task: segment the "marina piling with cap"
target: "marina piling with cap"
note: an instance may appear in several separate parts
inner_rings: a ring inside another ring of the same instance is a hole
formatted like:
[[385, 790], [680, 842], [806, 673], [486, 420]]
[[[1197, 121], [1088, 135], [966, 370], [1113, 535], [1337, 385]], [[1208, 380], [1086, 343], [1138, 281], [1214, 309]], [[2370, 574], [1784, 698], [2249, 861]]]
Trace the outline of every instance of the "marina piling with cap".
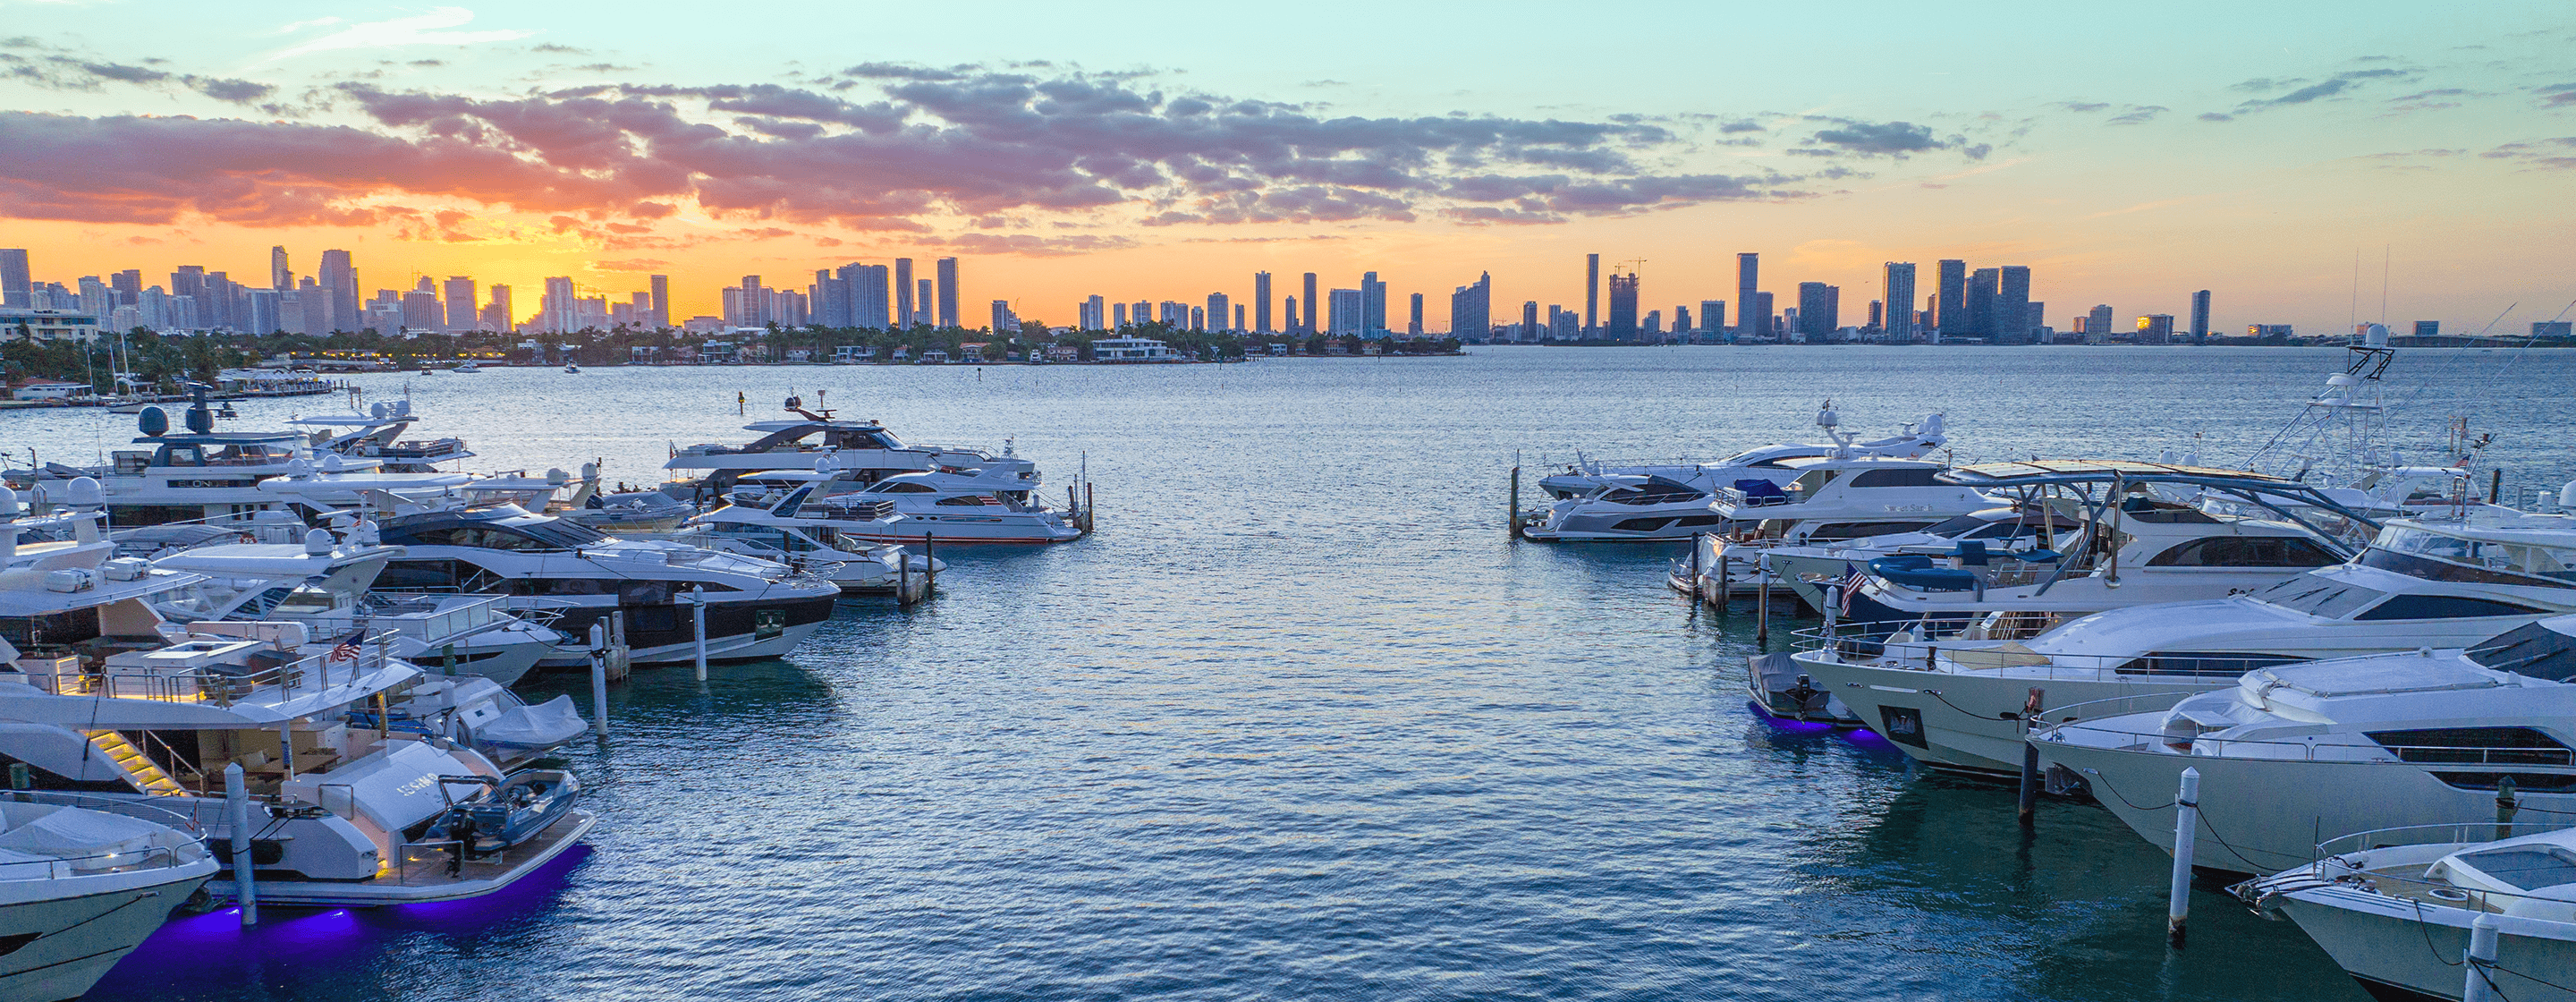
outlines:
[[243, 768], [238, 761], [227, 765], [224, 771], [227, 816], [236, 895], [240, 908], [240, 923], [245, 928], [256, 925], [258, 920], [249, 800]]
[[688, 597], [692, 605], [695, 679], [700, 682], [706, 681], [708, 676], [707, 629], [706, 622], [707, 609], [704, 585], [694, 586]]
[[608, 635], [605, 623], [593, 622], [589, 633], [591, 661], [591, 686], [593, 698], [593, 728], [596, 735], [604, 738], [608, 732], [606, 705], [607, 695], [607, 680]]
[[1509, 496], [1507, 512], [1507, 531], [1509, 539], [1518, 540], [1524, 538], [1521, 511], [1521, 468], [1516, 464], [1511, 470], [1509, 476]]
[[2490, 972], [2495, 966], [2499, 951], [2500, 928], [2493, 914], [2480, 912], [2472, 922], [2469, 942], [2464, 951], [2463, 964], [2465, 979], [2462, 1002], [2503, 1002]]
[[2183, 947], [2185, 939], [2198, 813], [2197, 804], [2201, 775], [2196, 767], [2183, 770], [2176, 800], [2176, 827], [2173, 864], [2169, 888], [2168, 941], [2173, 948]]

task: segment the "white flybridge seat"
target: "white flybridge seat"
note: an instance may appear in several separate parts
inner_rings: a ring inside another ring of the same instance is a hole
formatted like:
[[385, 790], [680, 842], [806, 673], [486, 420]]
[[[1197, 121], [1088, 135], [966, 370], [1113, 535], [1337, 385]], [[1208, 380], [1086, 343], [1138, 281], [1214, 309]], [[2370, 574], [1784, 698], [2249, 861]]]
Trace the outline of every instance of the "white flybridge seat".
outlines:
[[2310, 862], [2318, 833], [2453, 822], [2473, 818], [2505, 823], [2562, 817], [2576, 805], [2576, 647], [2576, 615], [2536, 621], [2464, 649], [2420, 650], [2249, 670], [2229, 688], [2189, 696], [2164, 708], [2139, 709], [2129, 699], [2052, 708], [2029, 740], [2062, 786], [2090, 789], [2099, 801], [2150, 843], [2170, 848], [2177, 825], [2170, 797], [2186, 767], [2199, 770], [2199, 833], [2194, 865], [2245, 873], [2265, 873]]
[[0, 803], [0, 936], [18, 945], [6, 954], [7, 997], [48, 1000], [80, 997], [213, 875], [218, 866], [184, 815], [99, 798], [19, 791]]

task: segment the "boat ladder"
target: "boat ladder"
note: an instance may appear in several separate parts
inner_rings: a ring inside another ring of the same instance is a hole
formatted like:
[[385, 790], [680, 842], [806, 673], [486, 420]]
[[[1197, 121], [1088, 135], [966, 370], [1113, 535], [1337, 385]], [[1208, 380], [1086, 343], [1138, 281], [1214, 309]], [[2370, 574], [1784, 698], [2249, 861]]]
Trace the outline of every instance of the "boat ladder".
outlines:
[[114, 730], [95, 730], [85, 732], [95, 745], [122, 768], [140, 788], [150, 795], [176, 795], [187, 791], [122, 734]]

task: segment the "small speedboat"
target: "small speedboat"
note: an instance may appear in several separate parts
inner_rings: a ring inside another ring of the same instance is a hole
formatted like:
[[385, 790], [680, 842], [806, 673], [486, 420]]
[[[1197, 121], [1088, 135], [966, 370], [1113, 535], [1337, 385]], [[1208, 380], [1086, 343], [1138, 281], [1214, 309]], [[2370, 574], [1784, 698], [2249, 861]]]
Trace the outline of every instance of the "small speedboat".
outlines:
[[579, 374], [581, 370], [578, 365], [566, 364], [563, 371], [569, 374]]
[[480, 371], [479, 366], [472, 362], [467, 362], [454, 367], [451, 371], [458, 373], [477, 373]]
[[482, 795], [451, 806], [431, 830], [442, 830], [459, 841], [471, 837], [468, 855], [484, 855], [512, 847], [535, 837], [569, 812], [578, 799], [580, 787], [576, 776], [564, 770], [523, 770], [498, 780], [483, 776], [441, 776], [442, 790], [448, 785], [479, 784], [488, 787]]

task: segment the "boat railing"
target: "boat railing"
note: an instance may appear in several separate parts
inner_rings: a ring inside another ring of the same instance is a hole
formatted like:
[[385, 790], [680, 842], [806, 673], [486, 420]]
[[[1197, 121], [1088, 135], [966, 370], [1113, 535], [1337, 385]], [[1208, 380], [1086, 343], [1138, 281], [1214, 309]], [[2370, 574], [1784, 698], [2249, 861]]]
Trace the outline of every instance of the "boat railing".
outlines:
[[[2218, 729], [2185, 735], [2167, 731], [2160, 716], [2152, 726], [2110, 726], [2107, 721], [2122, 718], [2117, 714], [2049, 723], [2032, 734], [2032, 741], [2065, 742], [2069, 733], [2088, 733], [2126, 742], [2133, 750], [2158, 745], [2167, 753], [2202, 757], [2274, 760], [2329, 761], [2340, 764], [2425, 766], [2430, 765], [2576, 767], [2576, 751], [2559, 748], [2394, 744], [2382, 743], [2360, 735], [2327, 735], [2290, 738], [2230, 738], [2209, 736]], [[2050, 709], [2049, 714], [2081, 714], [2104, 700]]]
[[[1930, 636], [1914, 633], [1922, 625], [1874, 623], [1856, 626], [1823, 626], [1793, 631], [1792, 649], [1830, 657], [1842, 663], [1909, 669], [1922, 672], [2009, 672], [2016, 678], [2155, 684], [2149, 680], [2183, 678], [2192, 682], [2168, 683], [2208, 688], [2207, 682], [2234, 680], [2249, 671], [2304, 659], [2276, 655], [2185, 652], [2099, 655], [2037, 652], [2019, 644], [2021, 638], [1979, 634], [1989, 630], [1982, 615], [1966, 629]], [[2006, 621], [2002, 632], [2022, 632]]]
[[[2485, 820], [2394, 827], [2351, 833], [2315, 843], [2311, 865], [2245, 881], [2229, 889], [2259, 907], [2264, 897], [2342, 883], [2432, 906], [2501, 914], [2522, 900], [2540, 901], [2563, 907], [2569, 903], [2562, 895], [2464, 886], [2428, 874], [2433, 863], [2450, 854], [2490, 842], [2563, 830], [2564, 821], [2524, 822]], [[2403, 862], [2374, 862], [2357, 854], [2408, 847], [2419, 849]]]
[[141, 800], [68, 791], [23, 789], [0, 791], [10, 801], [74, 807], [121, 815], [158, 824], [192, 837], [203, 838], [204, 830], [193, 811], [183, 812], [166, 808], [149, 799]]
[[407, 637], [432, 645], [464, 634], [480, 631], [511, 618], [507, 596], [493, 596], [460, 604], [430, 599], [383, 601], [371, 596], [368, 604], [357, 611], [320, 616], [307, 620], [328, 632], [367, 628]]
[[54, 695], [137, 699], [164, 702], [205, 702], [228, 708], [268, 688], [284, 693], [317, 691], [354, 681], [393, 662], [384, 644], [395, 634], [385, 631], [336, 646], [332, 650], [264, 668], [228, 664], [172, 671], [105, 671], [59, 674], [28, 674], [25, 683]]

